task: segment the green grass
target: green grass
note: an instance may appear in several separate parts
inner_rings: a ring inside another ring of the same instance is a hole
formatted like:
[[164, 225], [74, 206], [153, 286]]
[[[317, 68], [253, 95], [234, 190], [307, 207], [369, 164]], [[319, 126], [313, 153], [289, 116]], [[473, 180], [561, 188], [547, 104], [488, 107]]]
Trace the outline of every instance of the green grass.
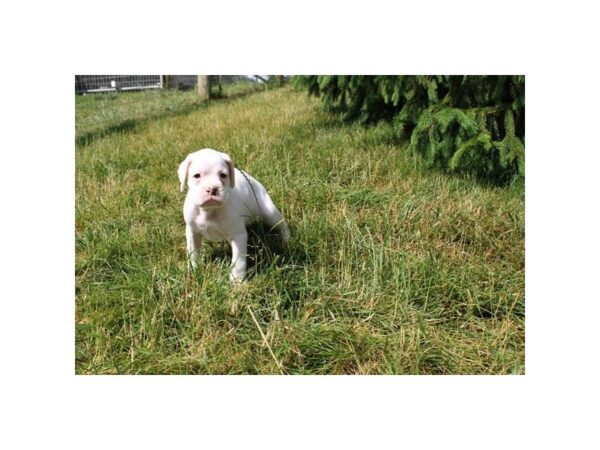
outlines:
[[[383, 124], [367, 128], [344, 124], [322, 111], [318, 100], [285, 88], [199, 105], [192, 92], [152, 92], [76, 97], [76, 373], [86, 374], [524, 374], [524, 183], [502, 188], [482, 185], [468, 178], [427, 171], [392, 138], [390, 126]], [[230, 153], [234, 163], [262, 181], [290, 224], [292, 239], [285, 247], [259, 226], [251, 228], [250, 280], [238, 286], [228, 283], [229, 247], [224, 243], [204, 245], [201, 269], [194, 273], [187, 270], [182, 203], [175, 169], [187, 153], [207, 146]]]
[[[76, 97], [76, 142], [78, 146], [85, 145], [97, 138], [124, 131], [130, 131], [145, 125], [160, 118], [181, 116], [198, 109], [202, 104], [195, 90], [150, 90], [138, 92], [127, 92], [84, 95]], [[223, 85], [222, 95], [226, 98], [233, 98], [266, 89], [263, 85], [257, 83], [241, 81]]]

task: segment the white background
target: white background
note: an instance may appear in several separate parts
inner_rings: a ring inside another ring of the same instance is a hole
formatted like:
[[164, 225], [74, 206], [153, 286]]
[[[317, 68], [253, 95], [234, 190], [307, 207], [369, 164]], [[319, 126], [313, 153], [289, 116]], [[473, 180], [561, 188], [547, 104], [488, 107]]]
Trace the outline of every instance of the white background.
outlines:
[[[5, 448], [210, 448], [462, 448], [598, 448], [598, 301], [598, 191], [599, 170], [597, 41], [599, 32], [592, 2], [461, 1], [393, 2], [331, 2], [306, 0], [288, 5], [278, 1], [209, 3], [191, 2], [12, 2], [5, 5], [0, 20], [3, 69], [0, 75], [2, 140], [0, 167], [2, 202], [0, 207], [1, 281], [1, 423], [0, 447]], [[526, 211], [526, 376], [432, 377], [413, 376], [361, 377], [74, 376], [74, 75], [98, 73], [187, 73], [522, 74], [526, 75], [527, 112]]]

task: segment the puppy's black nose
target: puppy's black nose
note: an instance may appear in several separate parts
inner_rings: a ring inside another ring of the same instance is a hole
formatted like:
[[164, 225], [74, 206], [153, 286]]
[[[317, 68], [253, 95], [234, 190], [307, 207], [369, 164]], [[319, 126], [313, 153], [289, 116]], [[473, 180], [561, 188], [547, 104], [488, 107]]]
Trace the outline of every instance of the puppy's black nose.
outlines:
[[214, 196], [218, 194], [218, 188], [213, 187], [213, 188], [208, 189], [208, 191], [210, 194], [210, 195]]

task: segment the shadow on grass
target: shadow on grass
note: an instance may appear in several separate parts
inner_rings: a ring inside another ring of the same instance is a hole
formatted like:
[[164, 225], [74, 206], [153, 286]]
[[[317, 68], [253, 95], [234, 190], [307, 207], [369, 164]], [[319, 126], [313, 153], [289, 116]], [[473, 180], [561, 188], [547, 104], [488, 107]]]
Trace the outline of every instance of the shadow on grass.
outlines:
[[[262, 322], [270, 322], [274, 317], [271, 312], [276, 309], [282, 317], [295, 314], [302, 309], [304, 302], [319, 291], [319, 285], [315, 283], [307, 283], [306, 278], [307, 267], [315, 257], [298, 239], [294, 238], [294, 229], [291, 230], [292, 236], [289, 242], [285, 243], [279, 233], [260, 223], [255, 223], [248, 227], [248, 248], [246, 281], [252, 284], [252, 293], [250, 299], [262, 307], [255, 310], [256, 317]], [[231, 262], [231, 253], [230, 246], [224, 242], [206, 246], [206, 255], [211, 261], [229, 266]]]
[[[304, 267], [309, 259], [308, 253], [306, 249], [296, 243], [292, 236], [291, 242], [285, 243], [278, 231], [270, 230], [269, 227], [259, 222], [257, 222], [247, 227], [248, 235], [247, 275], [246, 279], [250, 280], [256, 276], [270, 271], [274, 269], [280, 269], [291, 266], [295, 269]], [[223, 243], [219, 243], [207, 246], [207, 255], [213, 262], [226, 262], [230, 263], [231, 255], [231, 249], [229, 244]]]
[[79, 148], [88, 146], [95, 141], [114, 134], [132, 133], [153, 122], [163, 119], [184, 116], [196, 111], [209, 107], [214, 102], [220, 103], [233, 101], [261, 91], [253, 90], [253, 91], [233, 93], [226, 96], [204, 102], [195, 102], [180, 108], [162, 111], [158, 113], [149, 115], [143, 118], [127, 119], [94, 131], [87, 132], [80, 135], [76, 135], [76, 147]]
[[524, 185], [524, 176], [515, 172], [507, 173], [496, 176], [491, 175], [485, 171], [477, 171], [471, 168], [458, 169], [454, 170], [449, 168], [448, 163], [436, 162], [435, 164], [427, 162], [424, 155], [415, 150], [409, 150], [414, 125], [408, 124], [396, 124], [392, 121], [384, 119], [367, 123], [362, 123], [357, 120], [345, 120], [340, 114], [330, 113], [316, 120], [296, 126], [287, 133], [291, 136], [300, 136], [306, 139], [322, 134], [333, 134], [346, 135], [357, 150], [367, 147], [386, 146], [391, 146], [396, 148], [398, 152], [404, 152], [413, 158], [413, 165], [424, 173], [436, 173], [454, 179], [461, 179], [484, 188], [493, 189], [500, 187], [510, 187]]

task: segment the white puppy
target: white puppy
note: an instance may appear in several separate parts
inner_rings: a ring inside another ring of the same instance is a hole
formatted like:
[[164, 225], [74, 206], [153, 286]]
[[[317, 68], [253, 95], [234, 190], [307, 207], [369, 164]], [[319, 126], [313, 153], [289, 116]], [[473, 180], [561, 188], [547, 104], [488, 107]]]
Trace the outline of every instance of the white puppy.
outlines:
[[188, 155], [184, 161], [179, 165], [178, 172], [182, 193], [187, 183], [188, 191], [184, 204], [183, 211], [186, 228], [187, 249], [193, 268], [198, 266], [198, 252], [202, 237], [210, 241], [230, 241], [232, 249], [232, 270], [229, 277], [234, 282], [242, 280], [246, 272], [247, 238], [246, 225], [256, 219], [262, 219], [268, 226], [278, 228], [286, 241], [290, 234], [287, 224], [262, 184], [246, 173], [234, 168], [231, 158], [226, 154], [210, 149], [203, 149]]

